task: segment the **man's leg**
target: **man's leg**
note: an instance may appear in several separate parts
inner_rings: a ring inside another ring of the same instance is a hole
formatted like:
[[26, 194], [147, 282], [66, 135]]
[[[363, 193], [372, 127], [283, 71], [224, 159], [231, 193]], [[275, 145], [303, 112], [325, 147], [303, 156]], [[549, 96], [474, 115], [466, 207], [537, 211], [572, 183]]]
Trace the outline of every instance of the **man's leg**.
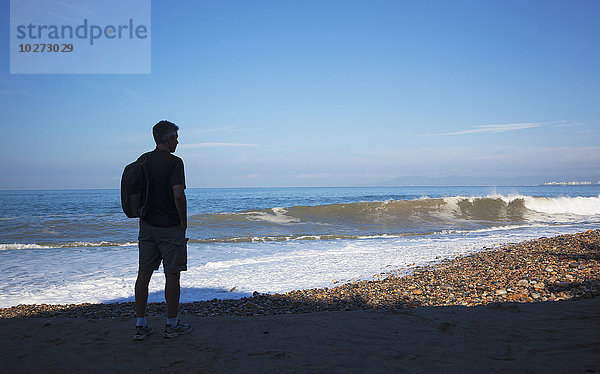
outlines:
[[173, 227], [165, 230], [165, 240], [161, 241], [159, 245], [163, 259], [163, 266], [165, 274], [165, 298], [167, 306], [167, 322], [165, 328], [164, 337], [170, 338], [189, 333], [193, 329], [189, 323], [182, 323], [178, 321], [178, 316], [180, 297], [180, 272], [187, 270], [187, 241], [182, 230], [178, 227]]
[[135, 308], [137, 320], [136, 323], [136, 330], [133, 336], [133, 340], [143, 340], [153, 332], [152, 327], [147, 322], [145, 317], [148, 298], [148, 289], [150, 280], [152, 275], [152, 271], [138, 271], [138, 275], [135, 286]]
[[150, 280], [153, 273], [152, 271], [139, 271], [135, 286], [135, 305], [136, 317], [141, 318], [145, 317], [149, 291], [148, 290]]
[[165, 328], [164, 337], [171, 338], [188, 333], [192, 330], [192, 326], [188, 323], [180, 323], [177, 317], [179, 308], [180, 290], [180, 272], [174, 273], [165, 273], [166, 284], [165, 285], [165, 298], [167, 305], [167, 323]]
[[167, 306], [167, 318], [176, 318], [178, 314], [180, 295], [180, 272], [175, 273], [165, 273], [165, 298]]

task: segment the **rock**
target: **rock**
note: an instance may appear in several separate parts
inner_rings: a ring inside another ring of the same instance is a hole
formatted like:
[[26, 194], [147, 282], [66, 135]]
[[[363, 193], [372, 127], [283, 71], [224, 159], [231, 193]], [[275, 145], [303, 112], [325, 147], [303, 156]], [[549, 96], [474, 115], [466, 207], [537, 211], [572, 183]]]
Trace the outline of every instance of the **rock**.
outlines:
[[517, 282], [517, 285], [521, 287], [525, 287], [529, 286], [529, 281], [525, 279], [522, 279]]
[[517, 293], [509, 295], [509, 300], [516, 301], [522, 300], [523, 299], [527, 299], [528, 296], [525, 294], [520, 293]]
[[504, 289], [497, 289], [495, 292], [495, 293], [497, 296], [506, 295], [507, 293], [508, 292]]
[[244, 304], [244, 308], [248, 309], [252, 309], [258, 307], [253, 302], [249, 301], [248, 301]]

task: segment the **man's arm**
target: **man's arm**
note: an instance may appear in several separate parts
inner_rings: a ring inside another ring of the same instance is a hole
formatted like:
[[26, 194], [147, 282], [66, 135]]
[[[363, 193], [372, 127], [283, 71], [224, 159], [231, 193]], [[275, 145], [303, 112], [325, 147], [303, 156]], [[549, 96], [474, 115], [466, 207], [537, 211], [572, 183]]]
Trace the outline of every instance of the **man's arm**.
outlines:
[[175, 203], [179, 216], [180, 220], [180, 227], [185, 231], [187, 227], [187, 205], [184, 187], [183, 185], [175, 185], [171, 188], [173, 188]]

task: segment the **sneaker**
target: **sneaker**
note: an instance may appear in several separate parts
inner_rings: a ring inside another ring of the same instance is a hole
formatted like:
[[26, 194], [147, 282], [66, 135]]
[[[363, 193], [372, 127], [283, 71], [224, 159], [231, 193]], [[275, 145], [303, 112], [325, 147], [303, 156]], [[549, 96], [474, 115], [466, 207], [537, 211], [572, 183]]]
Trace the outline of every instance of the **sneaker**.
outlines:
[[143, 340], [147, 338], [153, 331], [153, 329], [149, 324], [144, 327], [140, 326], [136, 326], [136, 328], [133, 336], [133, 340]]
[[174, 326], [170, 325], [166, 325], [164, 333], [164, 337], [167, 338], [172, 338], [177, 336], [186, 334], [192, 331], [192, 326], [188, 323], [184, 323], [178, 322], [178, 324]]

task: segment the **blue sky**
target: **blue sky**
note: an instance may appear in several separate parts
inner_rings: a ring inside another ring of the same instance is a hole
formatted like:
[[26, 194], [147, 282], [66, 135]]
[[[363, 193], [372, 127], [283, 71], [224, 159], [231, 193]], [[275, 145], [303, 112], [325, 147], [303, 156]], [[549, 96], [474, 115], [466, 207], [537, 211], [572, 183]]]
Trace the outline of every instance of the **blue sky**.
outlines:
[[0, 189], [118, 188], [123, 166], [154, 147], [150, 127], [165, 118], [180, 125], [180, 145], [176, 153], [185, 160], [188, 187], [321, 186], [377, 185], [404, 176], [442, 177], [451, 176], [515, 178], [538, 177], [542, 180], [600, 180], [600, 2], [593, 1], [204, 1], [152, 1], [152, 46], [151, 75], [9, 75], [9, 4], [3, 1], [0, 76], [3, 145], [0, 150]]

